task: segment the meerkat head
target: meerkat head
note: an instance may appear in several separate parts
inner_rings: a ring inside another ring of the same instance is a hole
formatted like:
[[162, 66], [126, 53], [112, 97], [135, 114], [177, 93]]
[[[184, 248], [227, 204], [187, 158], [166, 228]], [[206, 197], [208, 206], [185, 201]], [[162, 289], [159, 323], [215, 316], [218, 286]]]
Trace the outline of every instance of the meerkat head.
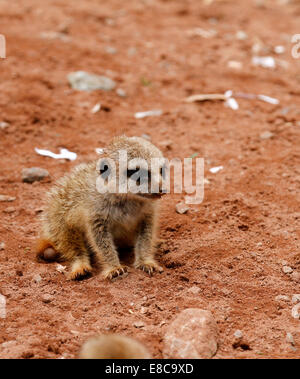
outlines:
[[102, 179], [108, 180], [107, 182], [115, 176], [115, 181], [113, 180], [107, 185], [116, 187], [114, 192], [119, 195], [136, 196], [148, 199], [155, 199], [159, 198], [165, 193], [164, 184], [166, 180], [167, 170], [167, 162], [162, 153], [158, 148], [148, 141], [139, 137], [130, 137], [122, 136], [114, 139], [105, 151], [103, 156], [98, 163], [97, 169]]

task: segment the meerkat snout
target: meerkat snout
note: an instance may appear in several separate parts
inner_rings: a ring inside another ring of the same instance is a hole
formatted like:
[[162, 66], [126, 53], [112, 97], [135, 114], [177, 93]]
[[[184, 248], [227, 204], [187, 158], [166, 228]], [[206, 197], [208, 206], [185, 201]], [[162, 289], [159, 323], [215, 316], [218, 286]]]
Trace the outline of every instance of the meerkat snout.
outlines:
[[[111, 279], [120, 276], [127, 272], [127, 267], [121, 264], [118, 255], [118, 249], [125, 247], [134, 247], [135, 262], [134, 267], [142, 270], [151, 275], [155, 272], [162, 272], [163, 270], [154, 258], [156, 242], [159, 198], [165, 193], [163, 186], [165, 166], [165, 161], [160, 150], [151, 143], [141, 138], [123, 136], [114, 139], [104, 151], [103, 157], [97, 162], [79, 165], [69, 174], [63, 177], [48, 195], [48, 204], [42, 216], [42, 224], [41, 237], [37, 246], [37, 256], [39, 260], [49, 260], [47, 256], [71, 262], [71, 272], [68, 278], [76, 280], [89, 275], [92, 271], [91, 260], [91, 255], [96, 256], [102, 265], [104, 278]], [[114, 181], [110, 179], [116, 168], [128, 182], [124, 192], [120, 185], [120, 175], [116, 176]]]

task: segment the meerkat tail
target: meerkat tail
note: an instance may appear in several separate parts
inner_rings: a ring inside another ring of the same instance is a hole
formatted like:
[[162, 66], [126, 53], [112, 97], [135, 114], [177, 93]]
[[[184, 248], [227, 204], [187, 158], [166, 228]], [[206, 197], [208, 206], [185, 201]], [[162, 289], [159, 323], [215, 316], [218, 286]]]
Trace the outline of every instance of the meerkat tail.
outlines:
[[42, 262], [51, 262], [56, 261], [58, 257], [58, 253], [53, 246], [53, 245], [50, 241], [43, 238], [40, 238], [37, 242], [35, 249], [36, 253], [36, 257], [37, 261]]

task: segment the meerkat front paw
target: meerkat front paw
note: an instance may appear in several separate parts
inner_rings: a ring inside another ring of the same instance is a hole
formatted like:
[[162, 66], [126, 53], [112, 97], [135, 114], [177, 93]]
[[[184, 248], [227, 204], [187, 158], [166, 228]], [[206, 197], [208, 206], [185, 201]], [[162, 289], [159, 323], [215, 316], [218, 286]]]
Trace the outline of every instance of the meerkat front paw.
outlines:
[[92, 268], [90, 264], [85, 257], [78, 257], [73, 263], [71, 267], [71, 271], [68, 277], [71, 280], [81, 280], [86, 277], [90, 275], [92, 271]]
[[159, 272], [159, 273], [163, 272], [163, 268], [157, 263], [154, 261], [146, 261], [144, 262], [135, 264], [135, 267], [145, 272], [151, 276], [155, 272]]
[[126, 266], [117, 266], [119, 267], [110, 268], [106, 269], [103, 274], [104, 274], [105, 279], [112, 280], [118, 277], [120, 277], [127, 273], [128, 271], [128, 267]]
[[91, 275], [92, 268], [91, 267], [87, 265], [88, 266], [82, 266], [72, 270], [68, 276], [69, 280], [81, 280], [85, 278], [90, 275]]

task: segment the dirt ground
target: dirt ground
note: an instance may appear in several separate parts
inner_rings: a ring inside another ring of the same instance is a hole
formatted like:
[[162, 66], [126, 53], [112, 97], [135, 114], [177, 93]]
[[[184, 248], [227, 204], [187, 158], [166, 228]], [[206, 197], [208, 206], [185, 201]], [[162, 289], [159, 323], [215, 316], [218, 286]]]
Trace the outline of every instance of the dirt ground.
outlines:
[[[292, 295], [300, 292], [299, 197], [300, 171], [300, 60], [292, 57], [291, 35], [299, 33], [300, 1], [214, 0], [210, 5], [200, 0], [150, 0], [125, 2], [121, 0], [46, 0], [0, 0], [0, 31], [7, 39], [7, 59], [1, 59], [0, 106], [0, 122], [9, 123], [8, 127], [0, 129], [0, 194], [17, 197], [12, 203], [0, 202], [0, 241], [6, 244], [0, 255], [0, 293], [7, 298], [7, 318], [0, 320], [0, 358], [73, 358], [86, 338], [102, 332], [116, 332], [132, 336], [145, 343], [155, 358], [162, 358], [164, 332], [177, 313], [191, 306], [211, 310], [219, 327], [219, 348], [215, 358], [300, 358], [300, 321], [291, 317]], [[132, 268], [126, 278], [111, 283], [103, 281], [100, 271], [82, 282], [69, 282], [64, 275], [56, 270], [56, 264], [43, 265], [36, 262], [33, 247], [37, 236], [44, 195], [56, 180], [78, 163], [96, 159], [95, 149], [106, 145], [112, 137], [121, 134], [132, 136], [149, 135], [153, 143], [160, 147], [168, 158], [184, 158], [196, 154], [205, 158], [206, 185], [203, 204], [192, 206], [188, 214], [180, 215], [175, 212], [175, 205], [184, 195], [167, 195], [161, 202], [160, 238], [165, 239], [158, 251], [158, 260], [166, 269], [152, 278]], [[114, 91], [79, 92], [70, 89], [66, 76], [77, 69], [111, 77], [128, 95], [122, 98]], [[238, 92], [269, 95], [280, 100], [279, 106], [258, 100], [238, 98], [239, 110], [227, 109], [222, 102], [184, 103], [184, 97], [199, 93], [223, 93], [229, 89]], [[62, 146], [79, 154], [76, 162], [60, 161], [36, 155], [35, 146], [57, 152]], [[22, 183], [21, 172], [24, 167], [43, 167], [50, 172], [51, 180], [32, 184]], [[252, 66], [252, 55], [273, 56], [277, 64], [274, 69]], [[137, 120], [133, 113], [162, 108], [164, 115]], [[245, 345], [234, 349], [234, 331], [243, 331]], [[105, 108], [94, 115], [91, 110], [98, 101]], [[225, 168], [216, 174], [210, 173], [209, 168], [221, 165]], [[274, 46], [285, 46], [285, 52], [281, 55], [274, 53]], [[209, 32], [204, 36], [196, 35], [195, 27]], [[294, 346], [285, 339], [288, 332], [294, 336]], [[290, 266], [293, 271], [285, 275], [283, 265]], [[287, 301], [275, 300], [278, 295], [289, 296]], [[198, 294], [188, 290], [196, 285], [200, 290]], [[271, 138], [261, 138], [265, 131], [271, 132]], [[144, 327], [136, 328], [134, 323], [144, 322]], [[231, 60], [242, 63], [232, 67]], [[44, 302], [46, 294], [50, 302]]]

